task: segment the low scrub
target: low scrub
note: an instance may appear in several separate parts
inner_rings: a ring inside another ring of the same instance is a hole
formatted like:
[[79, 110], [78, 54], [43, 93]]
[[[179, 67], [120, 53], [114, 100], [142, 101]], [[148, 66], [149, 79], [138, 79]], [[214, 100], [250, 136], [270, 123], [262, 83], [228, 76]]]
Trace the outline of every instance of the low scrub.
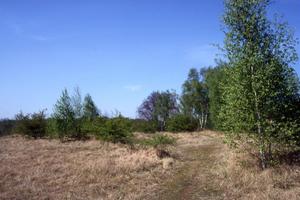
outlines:
[[97, 135], [102, 129], [105, 125], [105, 124], [109, 119], [105, 117], [99, 116], [94, 119], [90, 120], [91, 119], [84, 119], [82, 122], [82, 132], [83, 132], [89, 135]]
[[190, 132], [195, 131], [197, 128], [197, 124], [196, 120], [194, 120], [187, 116], [182, 114], [178, 114], [180, 115], [176, 115], [168, 120], [167, 123], [167, 128], [166, 126], [167, 131], [172, 132], [186, 132], [184, 131]]
[[145, 120], [137, 119], [132, 121], [132, 127], [134, 132], [152, 133], [155, 133], [157, 129], [157, 124], [153, 122]]
[[15, 122], [16, 121], [7, 119], [4, 119], [0, 120], [0, 136], [8, 135], [12, 133], [13, 127], [15, 126]]
[[132, 143], [132, 139], [133, 137], [130, 120], [122, 117], [118, 117], [107, 120], [106, 122], [105, 122], [98, 135], [98, 138], [103, 139], [103, 140], [115, 143], [120, 143], [127, 144]]
[[44, 111], [42, 111], [40, 112], [31, 114], [27, 114], [25, 116], [21, 111], [20, 113], [16, 115], [16, 124], [14, 130], [17, 133], [21, 134], [35, 138], [40, 138], [45, 136], [46, 134], [47, 122], [45, 116]]
[[161, 134], [157, 134], [155, 135], [149, 139], [144, 139], [139, 142], [140, 144], [148, 146], [151, 146], [155, 148], [163, 148], [169, 145], [174, 145], [176, 143], [176, 139], [172, 137], [165, 135]]

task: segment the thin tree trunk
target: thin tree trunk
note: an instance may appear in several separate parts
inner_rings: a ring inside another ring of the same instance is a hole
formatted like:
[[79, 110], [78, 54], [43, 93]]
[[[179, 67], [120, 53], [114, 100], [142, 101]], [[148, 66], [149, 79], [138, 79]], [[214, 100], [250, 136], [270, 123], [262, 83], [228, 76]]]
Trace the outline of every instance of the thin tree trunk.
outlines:
[[203, 128], [204, 120], [203, 111], [201, 114], [201, 131]]
[[252, 89], [254, 94], [255, 106], [255, 110], [257, 126], [257, 131], [259, 138], [259, 149], [261, 164], [262, 169], [264, 169], [267, 167], [266, 158], [265, 140], [264, 134], [262, 130], [261, 123], [261, 114], [259, 108], [258, 101], [257, 92], [253, 86], [254, 79], [253, 81], [254, 74], [254, 70], [252, 65], [251, 67], [252, 79]]
[[204, 128], [206, 128], [207, 120], [207, 118], [208, 114], [206, 113], [205, 112], [204, 123]]

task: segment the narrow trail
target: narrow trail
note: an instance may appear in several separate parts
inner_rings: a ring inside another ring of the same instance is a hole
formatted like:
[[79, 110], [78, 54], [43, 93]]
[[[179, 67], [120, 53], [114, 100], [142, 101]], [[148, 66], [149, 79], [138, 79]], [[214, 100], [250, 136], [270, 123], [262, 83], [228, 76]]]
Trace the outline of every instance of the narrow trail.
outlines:
[[179, 149], [181, 152], [183, 159], [183, 163], [181, 167], [176, 171], [172, 177], [164, 183], [162, 187], [162, 191], [153, 199], [176, 200], [196, 200], [202, 199], [206, 200], [214, 199], [212, 200], [224, 199], [222, 188], [220, 185], [220, 181], [218, 181], [218, 177], [213, 172], [214, 168], [220, 161], [220, 152], [222, 152], [224, 145], [219, 139], [207, 136], [203, 136], [200, 138], [201, 142], [196, 145], [179, 145]]

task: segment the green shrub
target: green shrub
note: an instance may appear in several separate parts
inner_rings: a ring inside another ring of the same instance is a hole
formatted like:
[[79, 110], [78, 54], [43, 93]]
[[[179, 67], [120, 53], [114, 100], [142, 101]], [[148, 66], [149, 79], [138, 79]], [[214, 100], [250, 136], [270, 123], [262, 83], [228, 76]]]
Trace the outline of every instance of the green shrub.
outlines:
[[82, 132], [89, 135], [96, 135], [102, 130], [105, 125], [105, 124], [108, 119], [108, 118], [99, 116], [94, 119], [87, 119], [85, 118], [82, 123]]
[[175, 138], [167, 136], [168, 135], [156, 134], [158, 135], [154, 135], [152, 138], [148, 139], [141, 140], [139, 143], [143, 145], [149, 146], [153, 146], [155, 148], [162, 148], [168, 145], [174, 145], [176, 142]]
[[46, 134], [49, 138], [57, 138], [59, 137], [58, 132], [56, 125], [56, 123], [55, 119], [51, 118], [49, 118], [48, 120], [47, 118]]
[[0, 121], [0, 136], [8, 135], [11, 134], [12, 131], [14, 126], [15, 126], [15, 122], [16, 121], [7, 119], [3, 119], [1, 120]]
[[156, 123], [152, 122], [153, 121], [148, 121], [140, 119], [137, 119], [132, 121], [133, 131], [136, 132], [151, 133], [155, 133], [157, 129], [157, 127]]
[[174, 116], [167, 121], [167, 126], [166, 130], [170, 132], [180, 132], [189, 131], [187, 132], [195, 131], [197, 128], [197, 122], [189, 117], [185, 115], [181, 114]]
[[42, 112], [24, 115], [21, 111], [20, 113], [16, 115], [16, 121], [15, 132], [21, 134], [29, 136], [35, 138], [40, 138], [45, 136], [46, 134], [47, 123], [46, 120], [45, 116], [44, 111], [40, 111]]
[[98, 136], [101, 139], [115, 143], [119, 143], [128, 144], [132, 143], [133, 136], [131, 126], [130, 120], [122, 117], [117, 117], [108, 120], [105, 122], [103, 127], [101, 127], [101, 130]]
[[175, 140], [176, 141], [174, 138], [164, 135], [155, 135], [152, 139], [152, 145], [156, 148], [162, 146], [171, 145], [175, 144]]

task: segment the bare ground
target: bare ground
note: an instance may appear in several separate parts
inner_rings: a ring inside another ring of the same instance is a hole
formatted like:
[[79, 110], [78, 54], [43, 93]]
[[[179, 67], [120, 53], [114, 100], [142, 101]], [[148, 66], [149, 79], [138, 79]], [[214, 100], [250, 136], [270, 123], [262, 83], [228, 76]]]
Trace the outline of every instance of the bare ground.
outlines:
[[[293, 200], [300, 199], [300, 166], [281, 166], [263, 171], [255, 168], [255, 161], [246, 154], [236, 152], [229, 149], [223, 144], [221, 135], [211, 131], [205, 131], [200, 133], [165, 134], [177, 138], [177, 145], [169, 149], [175, 161], [172, 168], [165, 170], [162, 166], [163, 160], [158, 159], [153, 148], [145, 148], [131, 149], [123, 145], [105, 143], [93, 140], [82, 142], [74, 142], [62, 143], [56, 140], [31, 140], [18, 136], [0, 137], [0, 199], [115, 199], [162, 199], [171, 200], [182, 199], [186, 200], [201, 199], [285, 199]], [[135, 134], [140, 138], [149, 137], [149, 135], [141, 134]]]

